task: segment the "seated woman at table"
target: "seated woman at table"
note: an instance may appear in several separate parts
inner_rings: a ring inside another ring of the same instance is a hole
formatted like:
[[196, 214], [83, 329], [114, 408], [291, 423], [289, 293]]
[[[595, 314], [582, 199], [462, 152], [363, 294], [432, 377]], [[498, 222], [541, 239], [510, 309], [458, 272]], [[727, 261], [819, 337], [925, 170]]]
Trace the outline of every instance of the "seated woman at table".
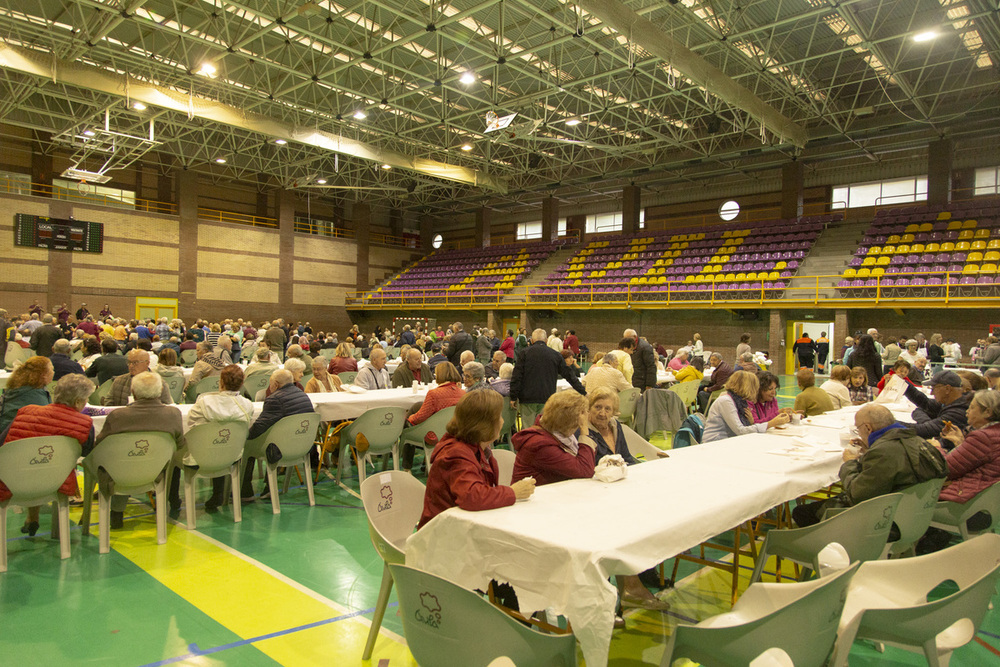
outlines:
[[753, 411], [749, 403], [758, 399], [759, 381], [755, 374], [741, 370], [733, 373], [723, 386], [726, 390], [712, 405], [707, 415], [702, 442], [711, 442], [749, 433], [763, 433], [769, 428], [786, 424], [789, 420], [789, 416], [782, 412], [765, 422], [754, 424]]
[[[264, 363], [273, 364], [276, 366], [280, 366], [280, 360], [277, 354], [273, 351], [265, 340], [260, 340], [257, 348], [255, 360], [250, 364], [257, 363]], [[266, 361], [264, 358], [266, 352]]]
[[704, 360], [701, 356], [697, 356], [691, 359], [690, 363], [674, 374], [675, 379], [678, 383], [693, 380], [701, 381], [704, 377]]
[[79, 361], [80, 366], [86, 371], [95, 360], [100, 357], [102, 353], [100, 341], [95, 336], [89, 336], [84, 339], [83, 346], [83, 352], [84, 356]]
[[749, 403], [753, 414], [753, 421], [757, 424], [766, 423], [782, 413], [791, 414], [794, 410], [787, 408], [783, 410], [779, 408], [776, 396], [780, 385], [778, 377], [772, 373], [765, 371], [758, 374], [758, 390], [756, 398]]
[[883, 391], [887, 382], [895, 375], [899, 375], [909, 384], [916, 386], [908, 377], [912, 368], [911, 364], [905, 360], [897, 358], [893, 366], [878, 382], [876, 386], [879, 392]]
[[561, 352], [564, 362], [568, 366], [575, 377], [579, 378], [581, 370], [576, 358], [568, 348], [564, 348]]
[[586, 423], [588, 409], [586, 397], [572, 390], [554, 393], [545, 403], [539, 425], [523, 429], [512, 436], [512, 443], [516, 456], [512, 479], [516, 481], [532, 476], [538, 485], [542, 485], [577, 478], [591, 478], [594, 472], [595, 460], [595, 445], [588, 441], [579, 441], [579, 434]]
[[499, 468], [491, 450], [492, 443], [498, 438], [503, 425], [502, 411], [504, 400], [497, 392], [477, 391], [465, 395], [458, 403], [453, 417], [448, 423], [445, 436], [431, 452], [431, 464], [424, 499], [423, 512], [417, 526], [418, 530], [441, 512], [456, 506], [467, 511], [480, 511], [513, 505], [516, 500], [530, 497], [535, 487], [535, 481], [530, 479], [521, 480], [508, 487], [499, 485]]
[[315, 357], [311, 362], [313, 372], [313, 376], [307, 383], [305, 387], [305, 393], [325, 393], [338, 392], [342, 391], [342, 382], [338, 376], [329, 374], [327, 370], [327, 360], [322, 357]]
[[807, 416], [814, 416], [835, 410], [832, 400], [827, 392], [815, 386], [815, 374], [810, 368], [800, 368], [796, 374], [796, 378], [800, 391], [795, 400], [794, 407], [796, 411]]
[[157, 365], [155, 371], [162, 377], [166, 377], [183, 376], [183, 368], [177, 365], [177, 356], [175, 350], [164, 346], [157, 357]]
[[[305, 368], [305, 363], [300, 359], [288, 359], [282, 367], [292, 373], [294, 385], [303, 391], [306, 390], [300, 382], [304, 374]], [[273, 373], [271, 380], [265, 392], [265, 398], [278, 389]]]
[[844, 365], [837, 365], [832, 368], [830, 374], [830, 378], [821, 385], [820, 389], [824, 390], [829, 396], [835, 410], [844, 407], [852, 405], [852, 401], [849, 389], [851, 381], [851, 369]]
[[[422, 403], [416, 411], [407, 417], [407, 423], [411, 426], [419, 424], [441, 410], [456, 405], [465, 394], [462, 384], [462, 377], [454, 365], [446, 361], [438, 364], [434, 370], [435, 381], [438, 386], [429, 390]], [[404, 443], [401, 454], [401, 470], [410, 471], [412, 467], [415, 448], [412, 443]]]
[[617, 454], [621, 456], [629, 466], [640, 462], [631, 455], [628, 448], [622, 426], [616, 417], [619, 411], [620, 402], [618, 393], [608, 387], [602, 387], [587, 393], [588, 406], [587, 427], [580, 436], [581, 441], [588, 438], [595, 450], [595, 461], [599, 462], [604, 456]]
[[867, 372], [864, 367], [859, 366], [851, 369], [851, 381], [848, 389], [853, 405], [862, 405], [872, 401], [878, 395], [878, 388], [869, 385]]
[[358, 367], [357, 362], [354, 358], [352, 345], [346, 341], [341, 343], [336, 347], [335, 355], [330, 361], [328, 367], [328, 373], [332, 375], [336, 375], [342, 372], [358, 372]]
[[19, 409], [27, 405], [49, 405], [51, 399], [46, 387], [54, 379], [54, 369], [49, 358], [42, 356], [34, 356], [29, 358], [17, 368], [13, 372], [0, 399], [0, 430], [5, 429], [13, 420]]
[[[46, 436], [68, 436], [77, 440], [82, 446], [82, 454], [87, 455], [93, 447], [95, 438], [91, 417], [81, 413], [86, 406], [89, 397], [95, 388], [93, 382], [81, 374], [68, 374], [59, 380], [54, 389], [54, 401], [50, 404], [28, 404], [18, 411], [12, 422], [0, 434], [0, 441], [4, 444], [18, 439]], [[40, 505], [27, 507], [27, 520], [20, 530], [33, 537], [39, 528]], [[79, 495], [75, 468], [57, 491], [62, 494], [71, 497]], [[9, 499], [12, 495], [6, 485], [0, 482], [0, 502]]]

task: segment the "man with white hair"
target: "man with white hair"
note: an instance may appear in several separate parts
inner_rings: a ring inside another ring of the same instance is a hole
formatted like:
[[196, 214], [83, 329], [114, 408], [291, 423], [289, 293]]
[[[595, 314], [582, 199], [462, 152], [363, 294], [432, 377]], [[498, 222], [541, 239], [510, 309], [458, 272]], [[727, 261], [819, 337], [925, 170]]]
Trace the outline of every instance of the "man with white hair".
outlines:
[[635, 329], [626, 329], [623, 333], [623, 337], [633, 339], [636, 345], [631, 357], [633, 368], [632, 383], [633, 387], [639, 388], [644, 391], [648, 388], [655, 388], [657, 381], [656, 355], [651, 345], [644, 339], [639, 337]]
[[476, 340], [475, 344], [477, 360], [481, 363], [485, 365], [488, 361], [493, 350], [493, 341], [492, 332], [484, 327]]
[[872, 336], [876, 349], [881, 358], [884, 352], [884, 348], [879, 341], [880, 335], [876, 328], [872, 327], [867, 330], [868, 335]]
[[510, 392], [510, 380], [512, 376], [514, 368], [513, 364], [506, 362], [499, 367], [497, 379], [493, 380], [490, 384], [490, 388], [498, 392], [503, 396], [508, 397]]
[[464, 388], [467, 393], [473, 391], [488, 389], [489, 387], [485, 380], [485, 371], [483, 366], [480, 362], [473, 361], [464, 365], [462, 371]]
[[420, 350], [415, 347], [410, 347], [401, 358], [402, 362], [398, 366], [392, 376], [392, 387], [410, 387], [414, 381], [424, 384], [430, 384], [433, 380], [433, 373], [427, 364], [423, 362]]
[[391, 377], [386, 369], [387, 355], [386, 351], [380, 347], [374, 347], [370, 353], [369, 364], [359, 371], [356, 376], [354, 381], [354, 385], [370, 390], [386, 389], [391, 387]]
[[510, 395], [512, 407], [519, 402], [519, 410], [524, 427], [533, 426], [536, 418], [551, 395], [556, 393], [558, 376], [563, 376], [579, 394], [586, 395], [586, 391], [570, 367], [566, 365], [561, 354], [546, 345], [546, 334], [544, 329], [538, 328], [532, 332], [532, 343], [518, 354], [510, 386]]
[[498, 377], [500, 367], [505, 363], [507, 363], [507, 358], [505, 352], [498, 351], [493, 354], [491, 363], [485, 367], [486, 379], [492, 380]]
[[588, 392], [593, 392], [600, 387], [607, 387], [616, 393], [633, 388], [619, 368], [619, 356], [625, 354], [612, 350], [592, 366], [582, 381]]
[[[148, 371], [150, 367], [150, 356], [147, 351], [139, 349], [132, 349], [126, 356], [129, 372], [115, 377], [110, 390], [103, 398], [103, 405], [110, 406], [121, 406], [128, 405], [128, 397], [134, 394], [132, 387], [133, 378]], [[173, 403], [169, 388], [165, 383], [160, 382], [158, 386], [160, 393], [160, 403], [169, 404]]]
[[[115, 379], [116, 386], [120, 378], [126, 378], [128, 388], [134, 400], [132, 404], [122, 403], [113, 403], [125, 407], [111, 411], [106, 417], [104, 425], [95, 442], [95, 447], [99, 447], [102, 440], [113, 434], [126, 432], [147, 431], [165, 432], [173, 438], [178, 449], [184, 446], [183, 419], [180, 410], [174, 406], [166, 405], [161, 398], [164, 392], [169, 399], [169, 390], [159, 375], [148, 371], [148, 353], [141, 350], [134, 350], [129, 353], [130, 374]], [[111, 528], [117, 529], [123, 526], [123, 514], [127, 500], [126, 496], [114, 495], [111, 504]], [[178, 511], [171, 511], [172, 518], [176, 518]], [[131, 372], [139, 367], [142, 371]], [[132, 364], [133, 360], [141, 363]]]
[[79, 364], [70, 358], [70, 341], [63, 339], [59, 339], [52, 345], [52, 354], [50, 358], [54, 371], [54, 381], [57, 381], [67, 374], [83, 374], [84, 370]]
[[546, 342], [547, 346], [552, 349], [561, 354], [563, 347], [563, 342], [558, 335], [558, 328], [553, 327], [550, 332], [550, 334]]
[[43, 324], [31, 332], [30, 337], [30, 347], [37, 355], [41, 356], [50, 357], [52, 353], [52, 346], [55, 341], [63, 337], [63, 333], [53, 322], [53, 318], [51, 314], [45, 314], [42, 319]]
[[471, 351], [464, 351], [460, 356], [459, 363], [456, 367], [460, 370], [468, 363], [475, 361], [475, 354]]

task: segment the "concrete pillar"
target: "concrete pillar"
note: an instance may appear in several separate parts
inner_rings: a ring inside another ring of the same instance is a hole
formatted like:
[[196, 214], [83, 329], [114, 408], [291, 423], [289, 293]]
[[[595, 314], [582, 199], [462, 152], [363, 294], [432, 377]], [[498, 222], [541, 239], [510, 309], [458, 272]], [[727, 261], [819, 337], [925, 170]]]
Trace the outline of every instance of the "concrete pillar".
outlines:
[[567, 233], [572, 235], [575, 232], [581, 243], [584, 243], [586, 239], [586, 215], [582, 215], [567, 216]]
[[279, 253], [279, 264], [284, 269], [279, 271], [279, 282], [278, 293], [279, 303], [285, 306], [291, 306], [294, 302], [294, 231], [295, 197], [293, 191], [281, 189], [278, 194]]
[[553, 241], [558, 239], [559, 205], [559, 201], [550, 195], [543, 200], [542, 205], [542, 241]]
[[954, 150], [954, 142], [950, 139], [942, 139], [928, 144], [928, 160], [927, 164], [928, 184], [928, 205], [948, 205], [951, 201], [951, 173]]
[[491, 219], [492, 209], [485, 207], [478, 208], [475, 215], [475, 242], [477, 247], [486, 247], [490, 245], [491, 231]]
[[161, 170], [157, 172], [157, 201], [165, 203], [177, 203], [175, 199], [173, 188], [173, 176], [168, 172]]
[[953, 169], [951, 175], [951, 190], [952, 200], [965, 200], [970, 199], [974, 196], [975, 190], [975, 168], [967, 168], [963, 169]]
[[502, 319], [497, 311], [493, 310], [489, 310], [487, 313], [487, 321], [486, 325], [487, 329], [493, 330], [495, 331], [501, 327], [502, 323]]
[[185, 170], [175, 172], [174, 178], [179, 218], [179, 244], [178, 317], [190, 321], [197, 316], [197, 295], [198, 201], [198, 181], [196, 172]]
[[803, 163], [798, 161], [785, 163], [782, 168], [781, 218], [786, 219], [792, 219], [801, 217], [803, 213], [803, 190], [804, 176]]
[[420, 247], [424, 252], [429, 253], [433, 250], [433, 245], [434, 229], [433, 220], [430, 215], [425, 214], [420, 216], [419, 220], [420, 240]]
[[370, 254], [369, 233], [371, 214], [370, 205], [366, 203], [355, 202], [352, 208], [352, 217], [354, 226], [355, 240], [357, 248], [356, 277], [356, 290], [361, 291], [367, 290], [370, 286], [369, 273]]
[[404, 221], [404, 216], [402, 211], [397, 209], [391, 209], [389, 213], [389, 219], [390, 235], [396, 237], [403, 237]]
[[623, 187], [622, 198], [622, 231], [623, 235], [635, 235], [639, 230], [639, 220], [641, 208], [641, 190], [638, 186], [631, 185]]
[[792, 343], [788, 341], [784, 341], [786, 324], [786, 311], [779, 309], [772, 309], [770, 312], [770, 318], [768, 342], [768, 356], [773, 362], [770, 368], [771, 372], [777, 375], [781, 375], [786, 373], [785, 360], [787, 346]]
[[844, 309], [838, 309], [835, 311], [834, 326], [835, 330], [834, 334], [835, 338], [831, 338], [830, 345], [830, 359], [834, 360], [840, 358], [840, 351], [844, 344], [844, 341], [847, 336], [852, 335], [849, 328], [848, 315], [848, 311]]
[[527, 309], [522, 309], [520, 312], [519, 328], [524, 328], [530, 343], [530, 338], [531, 332], [529, 318]]
[[[71, 313], [75, 313], [77, 308], [73, 302], [72, 282], [73, 252], [66, 250], [48, 250], [48, 268], [47, 303], [50, 312], [55, 316], [56, 310], [61, 303], [66, 302]], [[59, 219], [69, 219], [73, 214], [73, 207], [69, 202], [53, 200], [49, 207], [49, 217]]]
[[[256, 210], [255, 215], [259, 217], [270, 217], [272, 214], [268, 207], [269, 199], [266, 187], [269, 177], [263, 174], [258, 174], [257, 179]], [[279, 201], [278, 206], [280, 212], [281, 204]]]
[[[49, 145], [51, 141], [51, 134], [43, 132], [36, 132], [37, 140], [32, 143], [31, 166], [31, 182], [43, 185], [51, 186], [53, 179], [53, 160], [51, 155], [43, 152], [44, 146]], [[37, 193], [41, 196], [52, 196], [48, 191], [43, 193]], [[50, 217], [57, 217], [53, 213]]]

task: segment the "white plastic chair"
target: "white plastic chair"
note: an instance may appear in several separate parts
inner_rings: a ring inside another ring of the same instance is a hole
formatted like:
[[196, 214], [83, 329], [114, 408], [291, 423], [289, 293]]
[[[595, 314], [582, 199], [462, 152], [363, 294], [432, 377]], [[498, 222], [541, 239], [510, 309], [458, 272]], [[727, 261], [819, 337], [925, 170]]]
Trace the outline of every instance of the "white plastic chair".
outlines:
[[[295, 467], [303, 465], [310, 507], [315, 505], [315, 499], [310, 464], [310, 452], [313, 447], [320, 420], [319, 414], [314, 412], [290, 415], [281, 419], [259, 436], [251, 440], [246, 441], [243, 458], [244, 465], [252, 465], [257, 458], [265, 460], [273, 514], [280, 514], [280, 504], [277, 481], [277, 468], [282, 467]], [[266, 461], [266, 449], [271, 442], [281, 450], [281, 458], [274, 463]], [[289, 489], [291, 471], [287, 470], [283, 492]]]
[[173, 376], [161, 376], [164, 383], [168, 386], [171, 397], [175, 404], [182, 404], [184, 395], [183, 390], [185, 379], [182, 375], [175, 375]]
[[[113, 495], [133, 495], [154, 491], [156, 500], [157, 544], [166, 543], [166, 467], [176, 450], [176, 442], [171, 434], [154, 431], [138, 431], [110, 435], [98, 444], [84, 460], [84, 508], [81, 523], [83, 535], [89, 535], [90, 517], [94, 486], [99, 487], [99, 551], [103, 554], [110, 552], [110, 503]], [[107, 474], [98, 485], [100, 469]]]
[[638, 401], [641, 395], [641, 390], [636, 388], [619, 391], [619, 421], [623, 424], [631, 425], [634, 421], [635, 412]]
[[62, 560], [70, 557], [68, 497], [58, 491], [68, 476], [75, 468], [81, 452], [81, 446], [74, 438], [63, 436], [43, 436], [12, 441], [0, 448], [0, 476], [12, 494], [11, 498], [0, 503], [0, 572], [7, 572], [7, 509], [9, 505], [28, 507], [56, 502]]
[[273, 372], [256, 372], [245, 377], [241, 390], [243, 394], [252, 401], [255, 401], [259, 392], [266, 390]]
[[668, 457], [667, 453], [649, 442], [628, 426], [621, 424], [621, 427], [625, 436], [626, 444], [631, 454], [635, 457], [645, 461], [655, 460]]
[[[759, 552], [751, 583], [759, 582], [769, 555], [787, 559], [809, 566], [801, 572], [803, 580], [812, 571], [819, 571], [818, 556], [829, 543], [838, 543], [846, 550], [852, 562], [874, 560], [881, 557], [902, 495], [895, 493], [876, 497], [863, 502], [812, 526], [790, 529], [774, 529], [769, 531]], [[780, 560], [776, 566], [776, 571], [780, 571]]]
[[413, 533], [422, 513], [425, 489], [424, 485], [410, 474], [400, 471], [387, 471], [368, 478], [361, 483], [360, 492], [368, 523], [369, 533], [374, 547], [385, 563], [380, 590], [362, 660], [370, 658], [388, 603], [394, 581], [388, 568], [388, 563], [405, 563], [406, 539]]
[[5, 366], [6, 370], [12, 370], [23, 363], [32, 356], [33, 352], [29, 349], [23, 348], [15, 342], [10, 342], [7, 346], [5, 357]]
[[[1000, 575], [1000, 535], [984, 534], [939, 552], [917, 557], [864, 563], [851, 583], [841, 619], [841, 633], [831, 665], [846, 665], [850, 648], [856, 638], [888, 643], [914, 652], [922, 652], [930, 666], [947, 665], [952, 651], [972, 640], [987, 612]], [[928, 594], [947, 580], [956, 583], [960, 590], [939, 599], [928, 602]]]
[[945, 479], [939, 478], [913, 485], [901, 491], [902, 497], [894, 521], [900, 532], [899, 540], [887, 544], [888, 556], [893, 557], [903, 555], [915, 555], [915, 545], [926, 532], [931, 523]]
[[963, 540], [969, 540], [970, 534], [967, 525], [967, 520], [982, 510], [991, 514], [991, 524], [981, 532], [992, 531], [1000, 522], [1000, 482], [994, 484], [970, 499], [967, 503], [939, 502], [935, 510], [931, 525], [949, 532], [959, 534]]
[[856, 562], [848, 568], [824, 578], [808, 582], [784, 584], [752, 584], [729, 612], [707, 619], [696, 625], [679, 624], [674, 631], [661, 662], [661, 667], [669, 667], [676, 658], [683, 657], [708, 665], [748, 665], [763, 657], [797, 667], [822, 667], [837, 640], [838, 624], [848, 585], [859, 566]]
[[512, 451], [500, 449], [493, 449], [492, 453], [498, 464], [498, 485], [503, 486], [510, 486], [512, 482], [513, 471], [516, 458], [516, 454]]
[[435, 447], [426, 445], [425, 437], [429, 433], [434, 433], [438, 442], [442, 439], [446, 431], [447, 425], [454, 415], [455, 406], [450, 406], [435, 413], [417, 425], [404, 427], [399, 438], [399, 446], [403, 447], [407, 443], [423, 448], [426, 468], [429, 473], [431, 466], [431, 453]]
[[[196, 528], [195, 496], [195, 481], [198, 477], [211, 479], [228, 474], [231, 480], [234, 522], [238, 523], [242, 521], [241, 511], [239, 469], [247, 437], [248, 426], [246, 422], [238, 421], [220, 421], [195, 426], [185, 433], [185, 438], [188, 454], [195, 459], [197, 467], [184, 466], [179, 452], [174, 455], [174, 465], [179, 467], [184, 476], [185, 509], [187, 529], [192, 530]], [[173, 474], [180, 474], [173, 466]]]
[[340, 458], [335, 482], [340, 483], [343, 471], [350, 465], [350, 451], [355, 447], [358, 434], [364, 434], [369, 446], [368, 450], [358, 456], [359, 481], [363, 483], [366, 476], [366, 463], [371, 462], [372, 456], [392, 453], [394, 470], [399, 470], [398, 459], [398, 445], [400, 436], [406, 424], [405, 409], [397, 407], [370, 408], [341, 432]]

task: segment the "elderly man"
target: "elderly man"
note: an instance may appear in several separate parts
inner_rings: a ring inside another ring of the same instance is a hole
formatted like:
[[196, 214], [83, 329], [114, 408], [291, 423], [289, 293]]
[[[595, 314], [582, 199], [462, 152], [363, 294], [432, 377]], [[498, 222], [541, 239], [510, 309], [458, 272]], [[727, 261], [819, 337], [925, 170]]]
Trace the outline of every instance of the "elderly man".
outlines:
[[276, 319], [263, 335], [263, 339], [273, 351], [281, 351], [285, 349], [287, 340], [285, 333], [279, 325], [279, 321]]
[[908, 376], [908, 379], [915, 384], [920, 385], [926, 381], [927, 377], [927, 372], [928, 360], [926, 357], [918, 356], [913, 363]]
[[[129, 353], [130, 371], [144, 366], [144, 370], [116, 378], [114, 387], [118, 387], [120, 379], [125, 378], [125, 384], [135, 401], [131, 404], [127, 404], [127, 400], [111, 405], [127, 405], [127, 407], [111, 411], [107, 416], [103, 427], [96, 439], [95, 447], [99, 447], [102, 440], [113, 434], [140, 431], [152, 431], [165, 432], [173, 438], [178, 448], [184, 445], [182, 414], [178, 408], [163, 404], [162, 396], [170, 397], [169, 390], [158, 374], [148, 372], [148, 353], [140, 350], [135, 350]], [[111, 510], [111, 529], [121, 528], [127, 497], [117, 495], [112, 497]]]
[[[115, 377], [110, 390], [103, 398], [103, 405], [110, 406], [121, 406], [128, 405], [129, 396], [135, 394], [131, 387], [135, 377], [148, 371], [150, 367], [150, 355], [146, 350], [133, 349], [126, 356], [128, 368], [128, 373]], [[172, 400], [169, 388], [165, 383], [159, 382], [157, 386], [159, 391], [159, 402], [166, 404], [172, 404]], [[159, 380], [159, 375], [155, 374]]]
[[631, 380], [633, 386], [644, 391], [649, 388], [655, 388], [657, 381], [656, 355], [651, 345], [644, 339], [639, 337], [635, 329], [626, 329], [623, 334], [623, 338], [632, 338], [635, 342], [635, 349], [632, 355], [633, 376]]
[[800, 368], [796, 375], [798, 385], [801, 391], [796, 397], [794, 405], [794, 410], [802, 413], [806, 416], [813, 416], [834, 410], [833, 402], [828, 393], [824, 390], [815, 386], [815, 373], [809, 368]]
[[493, 350], [493, 332], [484, 328], [476, 341], [475, 345], [477, 360], [483, 364], [487, 363]]
[[571, 369], [566, 365], [560, 352], [546, 346], [546, 332], [538, 327], [532, 333], [532, 343], [518, 355], [510, 385], [510, 397], [512, 406], [519, 402], [522, 422], [526, 427], [534, 424], [548, 398], [556, 392], [558, 376], [565, 378], [575, 390], [581, 394], [586, 395], [586, 391]]
[[128, 373], [129, 369], [126, 357], [118, 354], [119, 348], [113, 339], [105, 338], [101, 343], [101, 356], [92, 361], [86, 372], [87, 377], [96, 378], [98, 386], [117, 376]]
[[[917, 406], [912, 415], [916, 423], [914, 430], [921, 437], [927, 439], [939, 437], [946, 421], [964, 431], [967, 425], [967, 417], [966, 412], [973, 396], [971, 392], [967, 394], [963, 393], [961, 376], [952, 371], [938, 371], [929, 382], [933, 399], [929, 398], [917, 388], [907, 384], [905, 397]], [[949, 449], [954, 445], [945, 439], [942, 444]]]
[[557, 328], [553, 327], [546, 341], [547, 346], [561, 354], [563, 347], [563, 341], [559, 337]]
[[735, 370], [725, 362], [720, 354], [714, 352], [709, 359], [709, 365], [714, 368], [711, 375], [710, 379], [701, 381], [707, 386], [699, 390], [697, 400], [700, 412], [704, 413], [706, 410], [707, 403], [712, 393], [723, 388], [726, 382]]
[[435, 342], [431, 347], [431, 355], [428, 360], [427, 364], [431, 371], [434, 371], [437, 365], [445, 361], [448, 361], [448, 357], [442, 352], [441, 344]]
[[843, 491], [838, 497], [814, 503], [797, 505], [792, 512], [793, 519], [798, 526], [805, 527], [819, 522], [827, 507], [850, 507], [869, 499], [896, 492], [925, 481], [946, 476], [948, 468], [940, 451], [905, 425], [896, 422], [891, 412], [882, 405], [869, 404], [859, 409], [854, 421], [861, 439], [854, 441], [859, 450], [845, 449], [839, 477]]
[[37, 328], [43, 326], [40, 313], [32, 313], [29, 319], [20, 326], [19, 330], [22, 334], [30, 337]]
[[675, 372], [679, 371], [688, 365], [689, 365], [689, 352], [686, 350], [681, 350], [674, 358], [669, 361], [667, 365], [668, 369]]
[[588, 392], [592, 393], [602, 387], [607, 387], [617, 393], [633, 387], [618, 368], [620, 357], [624, 359], [625, 355], [612, 350], [591, 367], [582, 381]]
[[391, 377], [386, 369], [387, 355], [384, 349], [377, 346], [372, 349], [369, 360], [369, 364], [360, 370], [354, 380], [354, 385], [361, 387], [368, 390], [377, 390], [390, 388], [392, 383]]
[[[251, 426], [248, 435], [248, 441], [261, 436], [273, 425], [286, 416], [313, 412], [313, 406], [308, 395], [294, 385], [293, 376], [290, 371], [282, 369], [274, 372], [271, 380], [276, 389], [265, 399], [261, 414]], [[243, 502], [247, 503], [256, 501], [252, 488], [252, 480], [255, 466], [248, 460], [243, 476], [241, 494]], [[266, 480], [261, 499], [270, 498]], [[281, 443], [275, 443], [279, 448]]]
[[475, 355], [470, 351], [465, 351], [460, 356], [459, 363], [457, 367], [459, 369], [463, 368], [467, 363], [470, 363], [476, 360]]
[[434, 379], [430, 367], [422, 361], [422, 355], [419, 349], [415, 347], [411, 347], [406, 352], [403, 361], [406, 363], [400, 363], [393, 374], [391, 380], [392, 387], [410, 387], [414, 381], [424, 384], [430, 384]]
[[272, 352], [266, 348], [261, 348], [256, 351], [253, 361], [248, 366], [245, 373], [246, 378], [262, 373], [269, 375], [280, 368], [278, 364], [273, 362], [271, 359]]
[[65, 339], [59, 339], [52, 345], [52, 354], [50, 358], [54, 371], [54, 380], [58, 380], [64, 376], [70, 374], [84, 374], [83, 368], [76, 362], [70, 358], [70, 342]]
[[43, 324], [30, 333], [30, 347], [37, 355], [48, 357], [52, 355], [52, 347], [56, 340], [63, 338], [63, 334], [61, 330], [53, 324], [53, 318], [51, 314], [45, 314], [42, 319]]
[[498, 377], [500, 367], [505, 363], [507, 363], [506, 353], [499, 351], [493, 353], [491, 363], [484, 368], [487, 380], [492, 380]]
[[75, 316], [78, 323], [82, 321], [89, 316], [90, 312], [87, 308], [87, 304], [82, 302], [80, 308], [76, 311]]
[[416, 342], [416, 338], [414, 333], [413, 333], [409, 324], [403, 326], [402, 334], [401, 332], [400, 336], [400, 340], [401, 344], [413, 346]]
[[489, 385], [485, 380], [485, 372], [484, 367], [481, 363], [473, 361], [464, 365], [462, 370], [463, 378], [463, 383], [466, 393], [479, 390], [489, 389]]
[[760, 368], [754, 361], [754, 355], [750, 352], [744, 352], [737, 361], [737, 370], [743, 370], [756, 374], [760, 373]]
[[461, 368], [461, 357], [463, 352], [467, 351], [472, 352], [474, 347], [473, 339], [469, 334], [464, 331], [464, 326], [461, 322], [457, 322], [452, 325], [452, 335], [445, 348], [447, 359], [457, 368]]

